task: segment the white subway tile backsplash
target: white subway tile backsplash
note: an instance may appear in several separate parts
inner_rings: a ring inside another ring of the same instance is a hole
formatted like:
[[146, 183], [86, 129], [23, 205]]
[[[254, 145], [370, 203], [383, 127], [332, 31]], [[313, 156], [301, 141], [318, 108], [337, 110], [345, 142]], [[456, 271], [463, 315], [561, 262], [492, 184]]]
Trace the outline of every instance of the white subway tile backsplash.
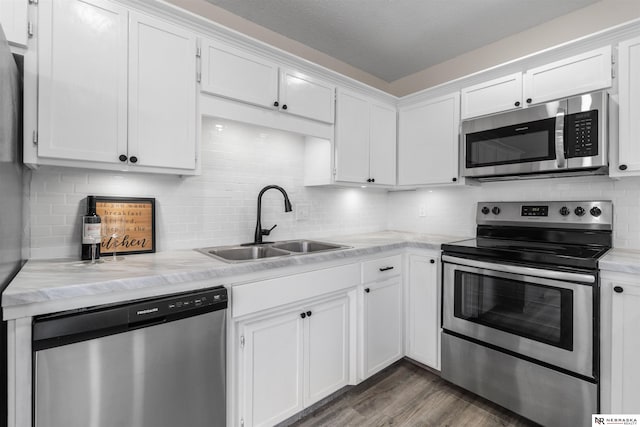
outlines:
[[[387, 194], [383, 192], [369, 192], [359, 189], [308, 188], [303, 186], [304, 139], [296, 135], [258, 128], [232, 122], [220, 122], [206, 118], [203, 123], [202, 160], [202, 175], [184, 178], [166, 175], [90, 171], [66, 168], [42, 168], [33, 172], [31, 186], [31, 258], [79, 257], [80, 217], [85, 208], [83, 199], [88, 195], [156, 197], [156, 228], [157, 250], [187, 249], [199, 247], [240, 243], [252, 240], [255, 224], [257, 194], [267, 184], [277, 184], [286, 189], [293, 204], [304, 203], [309, 206], [309, 218], [305, 221], [295, 221], [295, 213], [284, 213], [282, 196], [276, 191], [266, 191], [263, 200], [263, 226], [278, 225], [270, 237], [277, 239], [316, 237], [383, 230], [387, 227]], [[218, 131], [214, 124], [223, 124], [223, 131]]]
[[[388, 204], [388, 225], [390, 229], [468, 237], [475, 234], [475, 218], [477, 201], [490, 201], [529, 200], [533, 201], [556, 200], [612, 200], [614, 208], [614, 229], [613, 242], [615, 247], [640, 249], [640, 231], [638, 211], [640, 204], [640, 177], [633, 177], [617, 180], [613, 180], [603, 177], [576, 177], [553, 179], [483, 183], [473, 187], [469, 186], [389, 193]], [[427, 217], [418, 217], [419, 205], [426, 205]]]

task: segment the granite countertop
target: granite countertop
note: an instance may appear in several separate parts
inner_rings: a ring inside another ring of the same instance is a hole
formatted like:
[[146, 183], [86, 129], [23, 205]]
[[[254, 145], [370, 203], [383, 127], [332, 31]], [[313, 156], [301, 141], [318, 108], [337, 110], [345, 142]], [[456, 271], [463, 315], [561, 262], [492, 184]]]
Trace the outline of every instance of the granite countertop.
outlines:
[[600, 270], [635, 274], [640, 274], [640, 251], [628, 249], [614, 249], [609, 250], [606, 255], [599, 260], [599, 266]]
[[[105, 262], [93, 265], [78, 260], [62, 259], [28, 261], [2, 295], [2, 308], [12, 310], [11, 318], [17, 318], [16, 310], [23, 306], [30, 306], [64, 300], [103, 295], [132, 290], [169, 287], [185, 283], [224, 278], [280, 268], [313, 264], [365, 256], [408, 247], [439, 250], [442, 243], [459, 240], [463, 237], [443, 236], [390, 231], [314, 239], [351, 246], [343, 250], [291, 256], [281, 258], [239, 263], [226, 263], [193, 250], [171, 251], [128, 256], [120, 262]], [[28, 310], [29, 313], [45, 313], [41, 310]]]

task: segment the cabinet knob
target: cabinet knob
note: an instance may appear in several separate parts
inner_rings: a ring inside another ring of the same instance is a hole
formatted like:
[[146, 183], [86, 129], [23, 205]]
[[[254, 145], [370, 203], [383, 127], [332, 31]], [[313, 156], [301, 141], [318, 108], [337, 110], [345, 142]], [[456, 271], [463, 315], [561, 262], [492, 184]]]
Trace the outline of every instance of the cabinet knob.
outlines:
[[371, 178], [371, 182], [374, 183], [375, 182], [375, 178]]
[[371, 182], [371, 178], [369, 178], [368, 177], [367, 182]]
[[300, 313], [300, 317], [303, 319], [307, 317], [307, 314], [303, 312], [304, 313]]
[[273, 104], [274, 107], [278, 107], [279, 106], [279, 102], [277, 101], [276, 100]]
[[286, 104], [283, 104], [282, 108], [283, 110], [287, 110], [287, 108], [288, 108]]
[[452, 182], [457, 182], [457, 178], [455, 176], [453, 179], [452, 177]]
[[434, 259], [430, 259], [430, 263], [433, 264], [435, 263], [435, 260]]
[[616, 286], [613, 288], [616, 293], [621, 293], [623, 292], [623, 288], [619, 286]]
[[519, 107], [521, 103], [519, 102], [521, 101], [517, 101], [513, 104], [517, 107]]
[[532, 103], [532, 98], [527, 98], [526, 101], [528, 104]]
[[627, 165], [623, 164], [621, 164], [620, 166], [619, 164], [619, 169], [623, 171], [627, 169]]
[[123, 162], [127, 161], [128, 157], [126, 155], [122, 154], [119, 156], [119, 160], [122, 162]]
[[370, 291], [370, 288], [366, 288], [363, 290], [367, 293], [371, 292]]
[[311, 317], [312, 313], [312, 311], [307, 311], [306, 314], [308, 317]]
[[136, 156], [131, 156], [129, 159], [131, 163], [137, 163], [138, 159]]

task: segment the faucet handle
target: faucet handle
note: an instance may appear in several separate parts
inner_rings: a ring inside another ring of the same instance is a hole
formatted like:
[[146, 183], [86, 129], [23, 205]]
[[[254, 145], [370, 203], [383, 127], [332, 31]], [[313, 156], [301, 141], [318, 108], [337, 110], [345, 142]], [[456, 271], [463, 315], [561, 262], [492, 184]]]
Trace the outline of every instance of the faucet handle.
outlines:
[[266, 236], [270, 235], [270, 233], [273, 229], [277, 227], [277, 224], [274, 225], [274, 226], [269, 229], [261, 229], [262, 235], [266, 235]]

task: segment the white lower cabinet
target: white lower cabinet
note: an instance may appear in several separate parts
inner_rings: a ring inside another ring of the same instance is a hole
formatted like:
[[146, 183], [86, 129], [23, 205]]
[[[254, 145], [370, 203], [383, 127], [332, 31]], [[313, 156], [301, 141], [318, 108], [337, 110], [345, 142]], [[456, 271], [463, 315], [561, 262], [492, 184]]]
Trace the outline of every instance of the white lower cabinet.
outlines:
[[407, 356], [414, 360], [437, 370], [440, 370], [440, 300], [439, 259], [440, 253], [434, 251], [433, 253], [415, 254], [409, 254], [408, 261], [407, 305], [407, 327], [406, 331], [407, 349]]
[[367, 378], [403, 357], [402, 287], [401, 264], [401, 255], [385, 258], [363, 263], [363, 270], [364, 284], [362, 293], [363, 297], [363, 330], [361, 334], [362, 348], [361, 379]]
[[349, 298], [345, 295], [308, 304], [304, 303], [284, 312], [262, 316], [239, 324], [240, 343], [242, 347], [240, 353], [240, 424], [246, 426], [270, 426], [282, 421], [346, 385], [349, 379]]
[[607, 273], [603, 273], [601, 292], [601, 313], [602, 317], [601, 344], [601, 375], [602, 379], [601, 400], [601, 413], [630, 414], [640, 413], [640, 366], [637, 361], [640, 353], [640, 334], [638, 334], [638, 325], [640, 325], [640, 282], [633, 276], [624, 277], [620, 275], [609, 279]]

